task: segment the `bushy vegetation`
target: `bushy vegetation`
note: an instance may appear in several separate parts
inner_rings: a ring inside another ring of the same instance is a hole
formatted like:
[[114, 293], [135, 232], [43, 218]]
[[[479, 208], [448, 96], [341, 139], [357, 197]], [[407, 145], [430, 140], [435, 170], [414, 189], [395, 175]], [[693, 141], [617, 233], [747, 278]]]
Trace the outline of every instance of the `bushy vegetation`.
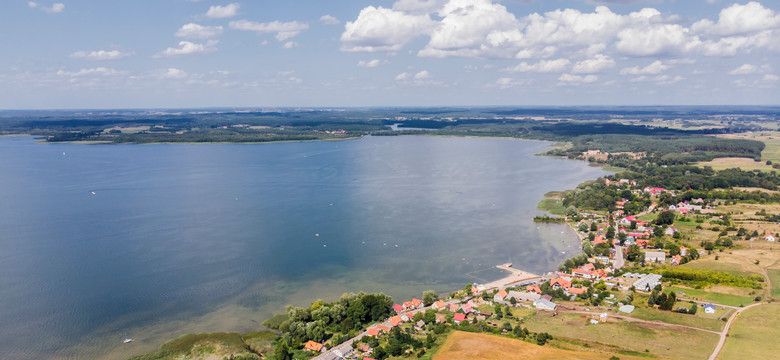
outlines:
[[663, 267], [655, 271], [667, 279], [671, 279], [673, 283], [682, 282], [702, 286], [708, 286], [714, 284], [729, 286], [748, 288], [761, 289], [761, 283], [765, 280], [760, 275], [742, 276], [733, 275], [726, 272], [694, 269], [677, 267]]

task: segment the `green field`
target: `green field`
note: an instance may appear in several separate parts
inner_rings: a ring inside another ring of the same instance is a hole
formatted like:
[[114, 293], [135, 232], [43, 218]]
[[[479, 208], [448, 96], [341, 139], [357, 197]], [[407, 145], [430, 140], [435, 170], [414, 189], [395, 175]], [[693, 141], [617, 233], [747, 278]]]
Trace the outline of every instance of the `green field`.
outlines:
[[565, 213], [566, 207], [563, 206], [562, 200], [558, 199], [543, 199], [537, 204], [537, 209], [547, 211], [552, 214], [561, 215]]
[[177, 359], [222, 358], [235, 355], [243, 355], [252, 356], [239, 333], [232, 332], [226, 333], [188, 334], [167, 342], [161, 346], [156, 353], [143, 355], [131, 358], [130, 360], [172, 360]]
[[[684, 325], [714, 331], [721, 331], [725, 324], [724, 322], [714, 319], [696, 315], [682, 314], [681, 313], [644, 308], [637, 307], [632, 313], [627, 316], [650, 321], [661, 321], [672, 324]], [[691, 304], [688, 302], [681, 301], [676, 303], [678, 307], [681, 306], [688, 308]], [[698, 311], [703, 313], [701, 306]]]
[[643, 324], [626, 322], [612, 323], [603, 323], [596, 325], [585, 325], [588, 320], [587, 315], [571, 314], [563, 314], [553, 317], [539, 315], [527, 318], [525, 324], [531, 332], [546, 332], [556, 337], [563, 337], [616, 346], [630, 350], [643, 353], [648, 350], [648, 354], [673, 359], [706, 359], [718, 341], [718, 336], [712, 333], [686, 329], [682, 330], [665, 328], [654, 324]]
[[777, 329], [780, 329], [780, 304], [770, 303], [746, 310], [732, 323], [726, 342], [718, 357], [721, 360], [740, 359], [777, 359], [780, 352], [780, 342], [777, 338]]
[[751, 272], [745, 271], [744, 267], [740, 264], [721, 260], [701, 259], [702, 260], [692, 261], [682, 265], [679, 267], [703, 270], [720, 271], [739, 276], [748, 276], [760, 273], [756, 272]]
[[745, 306], [754, 302], [754, 297], [740, 296], [707, 291], [705, 290], [676, 287], [668, 287], [666, 292], [673, 291], [671, 290], [685, 293], [687, 297], [697, 299], [695, 300], [709, 301], [720, 304], [734, 306]]
[[771, 284], [771, 296], [776, 299], [780, 299], [780, 269], [768, 269], [767, 272], [769, 276]]

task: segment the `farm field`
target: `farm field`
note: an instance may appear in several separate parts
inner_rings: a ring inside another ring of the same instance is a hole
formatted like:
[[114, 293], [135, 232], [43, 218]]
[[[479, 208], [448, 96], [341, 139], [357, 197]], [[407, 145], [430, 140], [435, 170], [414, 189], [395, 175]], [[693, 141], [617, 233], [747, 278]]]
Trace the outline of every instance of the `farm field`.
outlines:
[[751, 171], [755, 170], [766, 171], [768, 172], [774, 170], [771, 165], [768, 165], [764, 162], [758, 162], [751, 158], [738, 158], [730, 157], [728, 158], [717, 158], [707, 162], [700, 162], [695, 165], [702, 166], [709, 166], [716, 170], [722, 170], [734, 168], [739, 168], [746, 171]]
[[742, 359], [776, 359], [780, 350], [780, 344], [777, 340], [777, 330], [780, 326], [780, 304], [770, 303], [746, 310], [733, 322], [726, 342], [717, 359], [721, 360]]
[[[605, 360], [614, 354], [607, 353], [563, 350], [549, 346], [541, 346], [520, 340], [493, 335], [455, 331], [449, 337], [447, 341], [436, 353], [431, 359], [436, 360], [455, 360], [478, 359], [489, 360], [522, 359], [554, 360], [559, 359], [586, 360]], [[640, 357], [617, 354], [620, 359], [644, 359]]]
[[648, 354], [673, 359], [706, 359], [714, 348], [719, 338], [717, 334], [689, 329], [672, 329], [653, 324], [622, 322], [611, 322], [594, 325], [585, 325], [589, 318], [585, 315], [573, 314], [563, 314], [553, 317], [539, 315], [527, 319], [525, 323], [530, 331], [539, 332], [546, 332], [555, 337], [560, 337], [578, 339], [584, 341], [616, 346], [629, 350]]
[[724, 294], [710, 291], [679, 287], [669, 287], [671, 291], [681, 292], [687, 295], [685, 297], [693, 298], [697, 300], [714, 302], [720, 304], [733, 306], [748, 305], [754, 301], [754, 297], [733, 295], [729, 294]]

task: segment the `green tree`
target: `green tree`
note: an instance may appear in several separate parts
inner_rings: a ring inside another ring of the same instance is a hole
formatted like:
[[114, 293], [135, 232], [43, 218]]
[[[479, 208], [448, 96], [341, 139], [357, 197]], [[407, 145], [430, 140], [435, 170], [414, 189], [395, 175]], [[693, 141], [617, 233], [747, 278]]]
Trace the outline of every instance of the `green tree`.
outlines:
[[289, 350], [289, 346], [285, 340], [281, 340], [279, 344], [277, 344], [274, 350], [274, 358], [277, 360], [292, 360], [292, 355]]
[[574, 205], [570, 205], [566, 208], [565, 213], [565, 215], [570, 218], [575, 217], [578, 215], [578, 211], [576, 207]]
[[658, 216], [656, 220], [656, 224], [661, 225], [672, 225], [674, 222], [675, 217], [675, 213], [671, 211], [662, 211]]
[[630, 261], [637, 261], [639, 258], [640, 254], [642, 254], [641, 249], [638, 245], [634, 244], [628, 246], [626, 255], [626, 259]]
[[578, 230], [581, 232], [587, 232], [589, 228], [586, 222], [581, 222], [578, 227]]
[[598, 229], [596, 222], [591, 222], [590, 225], [590, 231], [593, 232], [597, 231]]
[[609, 240], [613, 239], [615, 235], [615, 231], [614, 227], [610, 226], [607, 229], [605, 237]]
[[439, 299], [439, 294], [432, 290], [428, 290], [423, 292], [423, 297], [422, 299], [425, 306], [429, 306]]

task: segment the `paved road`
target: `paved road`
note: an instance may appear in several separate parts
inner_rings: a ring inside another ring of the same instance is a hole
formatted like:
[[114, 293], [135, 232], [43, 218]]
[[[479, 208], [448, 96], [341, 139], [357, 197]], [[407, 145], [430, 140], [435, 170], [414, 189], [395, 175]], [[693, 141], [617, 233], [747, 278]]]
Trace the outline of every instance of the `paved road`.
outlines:
[[615, 260], [613, 262], [613, 266], [615, 269], [619, 269], [623, 267], [625, 263], [623, 249], [623, 247], [618, 245], [619, 246], [615, 246], [616, 252], [615, 256]]
[[[341, 357], [344, 355], [348, 354], [353, 350], [351, 346], [354, 342], [359, 340], [363, 337], [368, 335], [366, 330], [358, 335], [346, 341], [311, 359], [312, 360], [332, 360], [350, 358], [351, 356]], [[407, 311], [397, 314], [399, 315], [406, 314], [411, 317], [418, 312], [424, 312], [432, 307], [428, 306], [419, 309]], [[460, 303], [461, 300], [453, 299], [445, 302], [446, 305], [456, 303]], [[392, 327], [388, 319], [380, 324], [382, 324], [388, 327]], [[337, 352], [343, 355], [342, 356], [338, 356]]]
[[742, 311], [746, 310], [750, 308], [762, 305], [764, 303], [756, 303], [743, 308], [737, 309], [733, 316], [728, 320], [724, 329], [720, 334], [720, 338], [718, 344], [708, 359], [709, 360], [715, 360], [719, 353], [725, 343], [728, 331], [732, 323]]

